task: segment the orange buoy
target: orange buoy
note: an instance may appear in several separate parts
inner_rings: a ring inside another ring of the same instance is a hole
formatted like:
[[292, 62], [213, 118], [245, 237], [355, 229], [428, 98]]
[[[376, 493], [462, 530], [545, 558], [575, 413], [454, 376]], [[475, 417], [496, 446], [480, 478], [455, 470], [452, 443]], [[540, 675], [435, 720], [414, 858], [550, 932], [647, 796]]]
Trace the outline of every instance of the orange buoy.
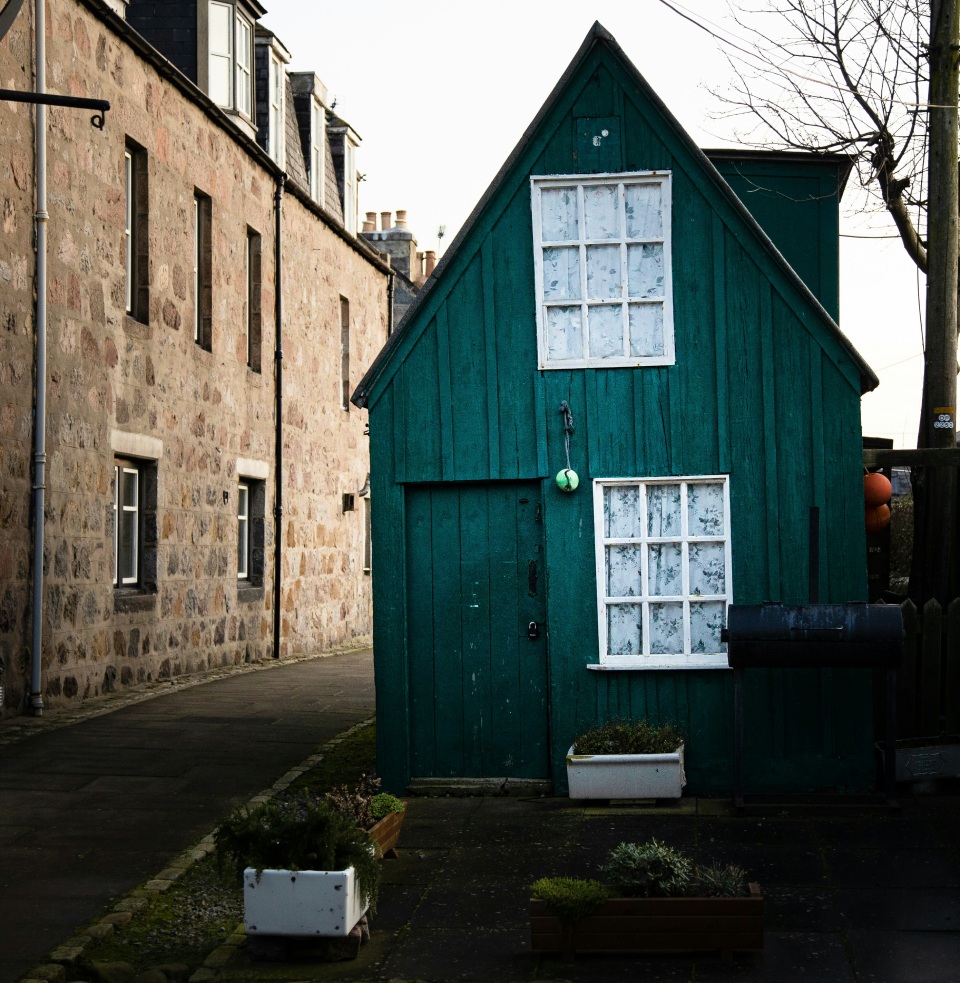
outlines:
[[864, 497], [866, 508], [882, 506], [890, 500], [892, 493], [892, 486], [890, 480], [881, 473], [875, 472], [864, 475]]
[[865, 511], [865, 525], [868, 533], [873, 533], [878, 532], [887, 527], [891, 520], [891, 511], [888, 505], [882, 504], [878, 506], [867, 507]]

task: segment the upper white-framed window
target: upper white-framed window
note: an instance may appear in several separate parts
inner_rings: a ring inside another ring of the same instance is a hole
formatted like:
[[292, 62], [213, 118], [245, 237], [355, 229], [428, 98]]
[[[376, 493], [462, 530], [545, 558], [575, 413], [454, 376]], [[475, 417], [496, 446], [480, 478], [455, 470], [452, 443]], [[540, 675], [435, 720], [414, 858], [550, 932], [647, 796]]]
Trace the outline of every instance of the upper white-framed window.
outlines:
[[594, 481], [594, 501], [600, 668], [635, 669], [690, 668], [727, 668], [726, 646], [720, 639], [732, 593], [729, 481], [726, 475], [707, 476], [604, 479]]
[[268, 153], [281, 168], [285, 163], [285, 66], [275, 52], [271, 49], [269, 59], [269, 102]]
[[234, 110], [251, 120], [253, 113], [252, 65], [253, 61], [253, 23], [234, 3], [209, 0], [208, 9], [208, 94], [215, 103], [225, 109]]
[[129, 149], [125, 151], [125, 270], [126, 292], [126, 310], [129, 314], [133, 310], [135, 270], [134, 228], [135, 222], [134, 185], [134, 166], [132, 153]]
[[653, 171], [595, 175], [531, 176], [531, 191], [537, 307], [539, 369], [670, 365], [675, 363], [671, 260], [671, 172]]
[[311, 102], [310, 177], [310, 194], [312, 199], [322, 206], [324, 202], [326, 125], [326, 110], [320, 100], [314, 97]]

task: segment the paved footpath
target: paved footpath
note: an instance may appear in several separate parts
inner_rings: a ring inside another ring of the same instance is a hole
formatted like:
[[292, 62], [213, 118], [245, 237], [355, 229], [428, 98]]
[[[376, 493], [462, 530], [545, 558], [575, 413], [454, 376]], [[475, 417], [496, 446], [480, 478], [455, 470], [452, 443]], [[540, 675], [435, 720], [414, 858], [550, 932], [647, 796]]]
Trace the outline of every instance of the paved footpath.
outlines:
[[167, 692], [63, 727], [64, 715], [51, 713], [37, 722], [6, 720], [0, 727], [0, 983], [12, 983], [73, 932], [102, 912], [107, 903], [158, 872], [173, 855], [195, 845], [235, 806], [250, 799], [337, 734], [374, 714], [373, 653], [368, 650], [327, 657], [268, 665]]

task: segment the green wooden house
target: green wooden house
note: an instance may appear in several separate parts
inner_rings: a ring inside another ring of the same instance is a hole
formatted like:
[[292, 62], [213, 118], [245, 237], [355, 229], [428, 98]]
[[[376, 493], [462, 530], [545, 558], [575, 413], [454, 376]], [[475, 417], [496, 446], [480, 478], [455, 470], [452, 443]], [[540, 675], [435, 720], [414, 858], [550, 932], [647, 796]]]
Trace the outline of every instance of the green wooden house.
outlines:
[[[863, 600], [866, 588], [859, 397], [878, 380], [837, 328], [837, 209], [846, 169], [841, 159], [716, 152], [716, 166], [692, 141], [607, 32], [597, 23], [353, 397], [369, 410], [379, 768], [394, 791], [428, 778], [547, 779], [565, 793], [564, 755], [577, 731], [613, 716], [675, 721], [686, 731], [688, 789], [698, 793], [730, 791], [732, 767], [732, 681], [720, 635], [729, 603], [808, 601], [808, 514], [819, 506], [821, 601]], [[751, 790], [863, 787], [873, 781], [870, 676], [865, 671], [754, 671], [746, 675], [747, 771]], [[578, 489], [562, 491], [555, 478], [568, 467], [567, 437]]]

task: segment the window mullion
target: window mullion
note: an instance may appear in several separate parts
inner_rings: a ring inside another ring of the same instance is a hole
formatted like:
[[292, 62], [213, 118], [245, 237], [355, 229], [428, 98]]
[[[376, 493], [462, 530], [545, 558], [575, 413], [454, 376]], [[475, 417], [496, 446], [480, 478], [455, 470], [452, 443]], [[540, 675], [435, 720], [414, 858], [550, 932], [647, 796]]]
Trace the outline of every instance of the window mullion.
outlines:
[[587, 302], [587, 260], [585, 218], [584, 186], [581, 182], [577, 189], [578, 227], [578, 247], [580, 259], [580, 292], [581, 314], [581, 326], [583, 345], [582, 356], [585, 360], [590, 358], [589, 309]]
[[617, 185], [617, 216], [619, 240], [621, 279], [621, 295], [620, 300], [622, 347], [622, 356], [627, 359], [630, 355], [629, 344], [629, 329], [628, 278], [625, 206], [625, 185], [621, 180]]
[[641, 607], [642, 655], [646, 657], [650, 656], [650, 634], [649, 569], [648, 556], [649, 552], [648, 537], [647, 497], [647, 484], [642, 481], [639, 485], [640, 527], [640, 536], [642, 545], [641, 554]]

